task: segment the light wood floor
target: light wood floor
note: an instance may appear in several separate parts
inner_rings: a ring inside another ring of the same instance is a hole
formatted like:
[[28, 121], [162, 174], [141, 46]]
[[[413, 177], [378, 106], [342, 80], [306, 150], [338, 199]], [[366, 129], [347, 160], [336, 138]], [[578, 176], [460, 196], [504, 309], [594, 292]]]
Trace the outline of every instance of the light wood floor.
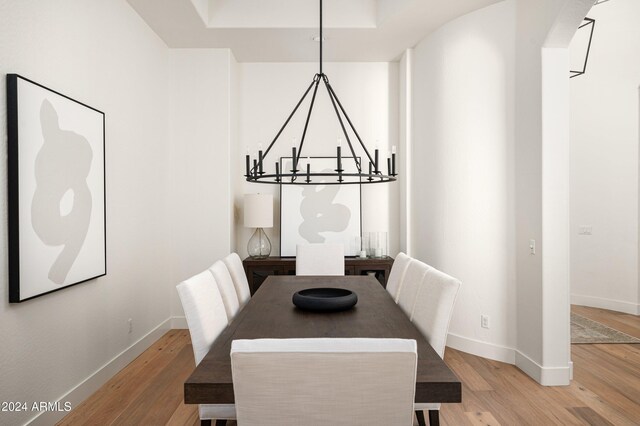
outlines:
[[[539, 385], [514, 366], [481, 358], [450, 349], [446, 350], [445, 360], [463, 382], [463, 404], [444, 404], [441, 411], [441, 424], [449, 425], [640, 425], [640, 344], [597, 345], [573, 345], [574, 379], [567, 387], [544, 387]], [[171, 330], [157, 342], [61, 421], [59, 425], [199, 425], [196, 407], [183, 404], [183, 383], [194, 368], [193, 354], [187, 330]], [[640, 338], [640, 317], [598, 309], [572, 306], [574, 312]]]

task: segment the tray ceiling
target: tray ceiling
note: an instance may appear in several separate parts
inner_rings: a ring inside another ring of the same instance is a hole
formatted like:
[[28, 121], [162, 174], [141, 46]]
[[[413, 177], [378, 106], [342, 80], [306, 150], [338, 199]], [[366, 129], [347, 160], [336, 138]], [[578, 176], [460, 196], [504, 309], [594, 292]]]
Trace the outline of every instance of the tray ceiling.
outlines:
[[[230, 48], [239, 62], [301, 62], [317, 60], [318, 46], [312, 39], [318, 35], [318, 0], [127, 0], [145, 21], [162, 39], [171, 48]], [[324, 0], [325, 50], [325, 61], [395, 61], [406, 48], [413, 46], [425, 36], [450, 20], [498, 1], [496, 0]]]

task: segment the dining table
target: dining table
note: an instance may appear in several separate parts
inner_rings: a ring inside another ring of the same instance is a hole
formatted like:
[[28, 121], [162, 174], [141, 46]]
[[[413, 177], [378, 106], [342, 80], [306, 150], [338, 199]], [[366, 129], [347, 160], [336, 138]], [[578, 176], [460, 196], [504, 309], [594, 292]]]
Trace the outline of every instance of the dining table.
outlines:
[[[238, 339], [283, 338], [391, 338], [414, 339], [417, 343], [417, 365], [415, 403], [459, 403], [462, 397], [461, 382], [430, 345], [427, 340], [375, 278], [368, 276], [283, 276], [274, 275], [268, 277], [253, 296], [215, 340], [210, 350], [184, 384], [184, 401], [188, 404], [234, 404], [234, 397], [230, 355], [232, 341]], [[357, 294], [358, 302], [353, 308], [339, 312], [314, 312], [301, 310], [292, 304], [292, 296], [296, 292], [304, 289], [326, 287], [349, 289]]]

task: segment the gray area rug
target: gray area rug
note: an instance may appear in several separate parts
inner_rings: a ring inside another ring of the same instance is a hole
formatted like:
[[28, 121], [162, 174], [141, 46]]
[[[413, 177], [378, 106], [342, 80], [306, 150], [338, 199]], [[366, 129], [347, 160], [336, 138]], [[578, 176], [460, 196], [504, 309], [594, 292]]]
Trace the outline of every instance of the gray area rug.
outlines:
[[629, 335], [611, 328], [607, 326], [574, 313], [571, 313], [571, 344], [584, 344], [607, 343], [613, 344], [617, 343], [636, 344], [640, 344], [640, 340]]

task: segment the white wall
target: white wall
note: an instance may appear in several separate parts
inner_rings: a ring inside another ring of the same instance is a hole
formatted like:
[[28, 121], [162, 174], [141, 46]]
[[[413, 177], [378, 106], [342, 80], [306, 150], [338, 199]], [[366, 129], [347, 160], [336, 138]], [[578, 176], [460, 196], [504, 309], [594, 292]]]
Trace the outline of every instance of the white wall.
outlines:
[[412, 90], [413, 49], [407, 49], [402, 56], [399, 62], [398, 68], [399, 90], [398, 102], [399, 130], [399, 140], [400, 138], [398, 161], [404, 171], [402, 178], [399, 183], [399, 195], [400, 199], [399, 206], [399, 221], [400, 229], [399, 246], [401, 251], [410, 256], [413, 256], [412, 206], [411, 192], [412, 182], [412, 166], [411, 155], [413, 151], [412, 144], [412, 117], [413, 119], [412, 107], [413, 103], [412, 98], [413, 88]]
[[[456, 305], [450, 329], [449, 346], [513, 363], [513, 349], [516, 345], [515, 328], [515, 306], [514, 153], [515, 3], [510, 1], [491, 6], [452, 21], [420, 42], [413, 50], [412, 86], [413, 110], [412, 144], [412, 225], [414, 256], [462, 280], [463, 284]], [[481, 328], [480, 315], [490, 315], [490, 329]]]
[[[172, 282], [176, 284], [208, 268], [217, 260], [229, 254], [232, 246], [231, 225], [231, 208], [232, 184], [230, 158], [230, 143], [232, 130], [231, 113], [231, 89], [232, 67], [236, 60], [228, 49], [171, 49], [170, 53], [172, 74], [170, 103], [171, 177], [167, 195], [171, 214], [171, 248], [173, 269]], [[177, 293], [172, 287], [172, 316], [184, 316]]]
[[[553, 0], [539, 2], [532, 0], [516, 0], [517, 26], [516, 44], [518, 57], [516, 63], [516, 110], [515, 115], [516, 129], [515, 150], [516, 190], [516, 269], [517, 291], [516, 300], [517, 322], [517, 348], [523, 355], [519, 360], [531, 360], [530, 364], [542, 365], [544, 340], [543, 331], [543, 256], [545, 252], [543, 233], [542, 206], [543, 200], [542, 177], [542, 63], [541, 47], [562, 4]], [[529, 240], [536, 240], [536, 255], [532, 255], [529, 248]]]
[[[411, 188], [415, 256], [463, 280], [463, 285], [452, 320], [449, 346], [479, 355], [514, 363], [543, 385], [567, 385], [570, 376], [568, 230], [569, 135], [568, 120], [568, 43], [573, 32], [591, 4], [590, 0], [508, 0], [474, 12], [450, 22], [425, 39], [414, 49], [412, 77], [413, 116], [412, 135], [414, 169]], [[480, 327], [480, 314], [490, 315], [491, 325], [489, 331]], [[530, 240], [535, 240], [535, 252], [530, 249]]]
[[242, 179], [237, 177], [244, 173], [241, 168], [245, 165], [240, 163], [239, 158], [242, 158], [242, 153], [239, 141], [240, 135], [240, 70], [239, 65], [232, 55], [230, 71], [230, 139], [229, 143], [230, 149], [230, 155], [229, 164], [231, 176], [231, 190], [229, 207], [231, 220], [230, 229], [231, 251], [238, 253], [244, 245], [246, 253], [246, 242], [238, 242], [237, 237], [241, 223], [236, 200], [241, 197], [242, 192], [238, 189], [245, 183]]
[[[168, 102], [169, 58], [167, 48], [125, 1], [90, 1], [70, 0], [51, 2], [31, 0], [9, 1], [0, 1], [0, 152], [0, 175], [3, 181], [0, 187], [0, 213], [3, 225], [0, 229], [0, 288], [0, 369], [1, 373], [0, 401], [55, 401], [160, 324], [167, 328], [166, 320], [170, 311], [169, 280], [170, 243], [167, 232], [166, 187], [170, 177], [166, 172], [170, 140], [168, 136]], [[6, 139], [6, 103], [5, 73], [18, 73], [106, 112], [107, 256], [107, 276], [20, 304], [8, 304], [7, 296]], [[12, 413], [2, 412], [0, 418], [1, 424], [22, 424], [37, 413]], [[133, 318], [133, 334], [128, 334], [128, 318]], [[77, 399], [65, 397], [69, 401], [76, 405]]]
[[[108, 273], [105, 277], [18, 305], [9, 305], [6, 290], [0, 297], [0, 334], [3, 340], [0, 363], [3, 374], [0, 401], [68, 401], [76, 405], [171, 326], [183, 326], [182, 311], [174, 285], [206, 268], [233, 249], [231, 196], [232, 192], [230, 141], [234, 130], [232, 95], [235, 61], [229, 49], [199, 49], [169, 50], [125, 2], [79, 2], [70, 0], [49, 5], [34, 1], [0, 2], [0, 72], [16, 72], [106, 112], [107, 254]], [[36, 413], [1, 413], [0, 424], [24, 423]], [[4, 222], [2, 256], [6, 260], [6, 181], [1, 199]], [[48, 413], [37, 420], [41, 425], [53, 422], [65, 413]], [[5, 81], [3, 77], [0, 121], [6, 122]], [[6, 150], [6, 126], [1, 126], [2, 140]], [[133, 332], [128, 334], [128, 318], [133, 319]], [[4, 261], [2, 277], [8, 276]]]
[[[245, 157], [247, 146], [254, 157], [259, 143], [266, 149], [318, 71], [316, 63], [240, 63], [239, 67], [239, 138], [234, 140], [235, 188], [234, 200], [237, 212], [236, 247], [242, 257], [247, 255], [246, 246], [253, 230], [243, 227], [243, 195], [247, 193], [273, 193], [275, 206], [274, 213], [274, 228], [265, 230], [272, 243], [272, 255], [279, 255], [279, 187], [275, 185], [250, 184], [244, 181]], [[324, 69], [334, 89], [371, 154], [378, 139], [382, 154], [393, 145], [399, 146], [398, 117], [398, 63], [326, 63]], [[362, 185], [362, 231], [389, 231], [389, 252], [393, 257], [399, 250], [399, 189], [397, 182], [383, 185]], [[320, 84], [304, 147], [304, 156], [328, 156], [334, 155], [337, 137], [341, 135], [340, 126], [323, 84]], [[299, 142], [308, 109], [301, 106], [265, 161], [270, 170], [274, 170], [273, 162], [281, 156], [290, 156], [292, 138], [297, 137]]]
[[[633, 0], [617, 0], [593, 7], [588, 16], [596, 20], [587, 73], [571, 80], [571, 295], [573, 303], [610, 309], [640, 315], [638, 279], [638, 173], [640, 58], [640, 31], [636, 19], [640, 14], [640, 2]], [[578, 65], [580, 55], [584, 56], [585, 34], [577, 33], [571, 46], [574, 68]], [[579, 235], [580, 226], [592, 226], [592, 235]]]
[[[516, 0], [517, 20], [516, 102], [515, 109], [516, 134], [515, 155], [516, 185], [516, 236], [517, 330], [516, 365], [543, 385], [568, 385], [571, 376], [569, 318], [568, 169], [569, 165], [568, 150], [568, 60], [567, 47], [571, 36], [591, 4], [591, 0]], [[530, 240], [535, 240], [535, 254], [530, 251]]]

